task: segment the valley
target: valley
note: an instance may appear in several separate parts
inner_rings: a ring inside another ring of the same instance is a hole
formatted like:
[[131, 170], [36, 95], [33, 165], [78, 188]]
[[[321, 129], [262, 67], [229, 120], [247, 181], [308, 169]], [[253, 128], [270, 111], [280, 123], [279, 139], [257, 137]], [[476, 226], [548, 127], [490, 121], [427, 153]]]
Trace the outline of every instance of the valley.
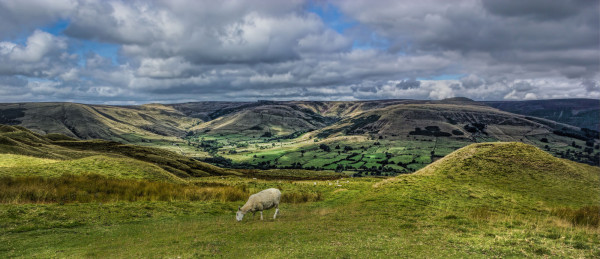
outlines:
[[[414, 172], [457, 149], [473, 143], [495, 141], [516, 141], [534, 145], [556, 156], [594, 165], [600, 165], [598, 132], [545, 119], [507, 112], [464, 98], [452, 98], [439, 101], [399, 100], [344, 102], [292, 101], [220, 102], [187, 103], [166, 105], [152, 104], [137, 106], [108, 106], [56, 103], [0, 104], [0, 117], [12, 124], [24, 126], [39, 133], [59, 133], [76, 138], [89, 139], [97, 138], [152, 147], [158, 147], [222, 167], [244, 169], [292, 169], [329, 170], [355, 176], [383, 176]], [[559, 99], [556, 107], [570, 107], [592, 111], [596, 109], [594, 101], [566, 103]], [[499, 107], [511, 106], [513, 112], [532, 110], [524, 106], [526, 102], [502, 103], [490, 103]], [[540, 102], [531, 101], [532, 106]]]

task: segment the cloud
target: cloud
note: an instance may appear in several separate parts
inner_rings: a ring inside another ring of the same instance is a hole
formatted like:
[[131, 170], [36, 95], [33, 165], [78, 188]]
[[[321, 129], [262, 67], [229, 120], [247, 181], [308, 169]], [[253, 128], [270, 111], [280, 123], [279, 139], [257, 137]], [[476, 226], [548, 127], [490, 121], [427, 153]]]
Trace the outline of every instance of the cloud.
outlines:
[[584, 79], [581, 83], [582, 86], [585, 87], [586, 91], [591, 92], [600, 92], [600, 85], [598, 82], [598, 81], [587, 79], [585, 81]]
[[[331, 17], [323, 17], [307, 8], [310, 4], [303, 0], [283, 1], [207, 1], [163, 0], [141, 1], [108, 0], [0, 1], [0, 93], [14, 92], [11, 97], [1, 96], [0, 101], [63, 100], [100, 103], [178, 102], [200, 100], [310, 99], [331, 100], [354, 100], [396, 98], [439, 99], [460, 96], [481, 100], [590, 97], [599, 99], [600, 63], [600, 26], [597, 1], [499, 1], [473, 0], [451, 1], [333, 0], [326, 5], [334, 9], [348, 25], [343, 29], [331, 24]], [[116, 53], [108, 55], [95, 48], [80, 48], [87, 43], [108, 43], [118, 47]], [[65, 22], [66, 29], [57, 32], [50, 29], [58, 22]], [[447, 78], [451, 75], [466, 75], [457, 79], [443, 80], [417, 80], [413, 79]]]
[[[347, 15], [358, 21], [363, 30], [371, 30], [385, 38], [391, 43], [389, 50], [407, 55], [415, 55], [426, 53], [439, 57], [451, 53], [456, 56], [452, 61], [459, 73], [476, 76], [487, 82], [491, 82], [503, 77], [514, 79], [526, 79], [564, 77], [576, 79], [597, 77], [600, 66], [599, 56], [600, 36], [598, 5], [597, 1], [508, 1], [434, 1], [430, 0], [418, 1], [376, 1], [345, 0], [334, 2]], [[482, 87], [479, 81], [464, 81], [463, 87]]]
[[466, 88], [472, 89], [473, 88], [477, 88], [481, 86], [485, 83], [482, 79], [475, 75], [471, 74], [462, 78], [461, 79], [461, 85]]
[[50, 1], [42, 0], [23, 0], [19, 1], [7, 0], [0, 0], [0, 35], [7, 36], [17, 36], [24, 31], [33, 30], [41, 26], [46, 26], [51, 23], [56, 22], [56, 20], [68, 18], [71, 14], [79, 5], [77, 0], [54, 0]]
[[510, 17], [522, 17], [540, 20], [549, 20], [564, 19], [575, 15], [583, 9], [588, 8], [593, 8], [593, 1], [582, 1], [574, 0], [556, 1], [534, 0], [525, 1], [513, 0], [498, 1], [490, 0], [483, 0], [482, 2], [485, 9], [495, 15]]
[[0, 42], [0, 74], [9, 75], [20, 75], [44, 78], [53, 77], [60, 74], [66, 70], [70, 63], [76, 59], [76, 55], [66, 53], [67, 44], [65, 39], [61, 38], [39, 30], [35, 30], [27, 39], [24, 45], [20, 45], [12, 42], [6, 41]]
[[404, 80], [400, 82], [395, 86], [401, 89], [411, 89], [418, 88], [421, 84], [421, 82], [417, 80]]

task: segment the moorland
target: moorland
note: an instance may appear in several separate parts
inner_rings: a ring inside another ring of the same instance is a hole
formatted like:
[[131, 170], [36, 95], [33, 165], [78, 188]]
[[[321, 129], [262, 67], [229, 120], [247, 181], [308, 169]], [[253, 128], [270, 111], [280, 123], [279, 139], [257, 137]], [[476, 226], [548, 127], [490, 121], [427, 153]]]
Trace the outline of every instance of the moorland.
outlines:
[[[112, 106], [65, 103], [0, 104], [0, 125], [0, 244], [0, 257], [176, 257], [189, 258], [206, 256], [305, 257], [600, 257], [600, 168], [598, 164], [598, 132], [593, 129], [499, 109], [463, 98], [438, 101], [397, 100], [354, 102], [280, 102], [153, 104], [134, 106]], [[234, 220], [235, 211], [251, 194], [270, 187], [279, 188], [283, 193], [280, 217], [262, 221], [249, 214], [241, 223]]]

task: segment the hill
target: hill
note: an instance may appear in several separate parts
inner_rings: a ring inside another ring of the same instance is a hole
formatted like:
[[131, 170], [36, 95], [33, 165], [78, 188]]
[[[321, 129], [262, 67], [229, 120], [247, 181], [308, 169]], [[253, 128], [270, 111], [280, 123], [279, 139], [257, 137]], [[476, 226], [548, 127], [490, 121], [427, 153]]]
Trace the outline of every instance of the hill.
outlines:
[[600, 100], [590, 99], [555, 99], [553, 100], [541, 100], [519, 101], [488, 101], [484, 103], [492, 107], [508, 112], [530, 116], [534, 116], [575, 126], [600, 131]]
[[26, 163], [22, 163], [18, 166], [0, 166], [0, 177], [32, 176], [41, 177], [61, 177], [63, 174], [74, 175], [99, 174], [110, 178], [129, 179], [141, 179], [155, 181], [162, 181], [178, 183], [184, 182], [181, 178], [160, 167], [150, 163], [126, 157], [98, 155], [78, 159], [68, 160], [52, 160], [44, 159], [42, 164], [39, 158], [18, 155], [6, 154], [0, 154], [0, 159], [2, 159], [4, 164], [10, 163], [14, 161], [29, 161]]
[[[496, 143], [484, 143], [472, 144], [456, 151], [416, 172], [415, 176], [434, 179], [445, 185], [444, 189], [451, 195], [453, 188], [468, 189], [478, 188], [475, 195], [481, 199], [491, 199], [483, 193], [494, 193], [503, 197], [511, 196], [514, 200], [511, 205], [505, 200], [497, 204], [505, 211], [512, 206], [524, 206], [528, 203], [532, 207], [548, 209], [564, 206], [582, 207], [600, 204], [600, 168], [558, 158], [531, 145], [515, 142], [500, 142]], [[398, 177], [387, 182], [397, 182], [403, 177]]]
[[[534, 145], [559, 157], [595, 165], [600, 163], [599, 154], [600, 136], [598, 132], [542, 118], [503, 111], [466, 98], [452, 98], [438, 101], [424, 100], [324, 101], [203, 102], [161, 105], [157, 104], [122, 106], [91, 105], [64, 103], [0, 104], [0, 120], [13, 125], [20, 125], [42, 134], [55, 132], [81, 139], [101, 139], [161, 148], [221, 166], [249, 169], [324, 169], [358, 175], [384, 175], [413, 172], [461, 147], [472, 143], [496, 141], [517, 141]], [[600, 120], [588, 115], [587, 122]], [[555, 107], [561, 107], [563, 101], [557, 99]]]
[[[40, 174], [55, 175], [61, 172], [73, 174], [84, 172], [103, 172], [110, 176], [123, 176], [128, 175], [132, 178], [165, 179], [184, 178], [194, 176], [201, 176], [235, 174], [235, 173], [163, 149], [125, 144], [111, 141], [99, 140], [77, 140], [58, 134], [41, 135], [19, 126], [0, 125], [0, 154], [4, 154], [2, 160], [9, 160], [14, 162], [4, 161], [3, 174], [8, 176], [11, 172], [20, 175], [30, 173], [34, 175]], [[39, 159], [33, 159], [29, 162], [27, 157], [34, 157]]]
[[371, 135], [397, 137], [405, 139], [411, 136], [429, 136], [463, 138], [491, 137], [500, 140], [513, 140], [522, 138], [528, 135], [535, 135], [552, 133], [555, 128], [565, 127], [576, 130], [574, 127], [545, 120], [528, 118], [518, 115], [501, 111], [470, 101], [458, 101], [442, 101], [417, 104], [397, 104], [364, 112], [356, 116], [343, 120], [336, 124], [324, 129], [317, 136], [322, 137], [328, 137], [327, 133], [335, 133], [339, 132], [346, 135], [357, 135], [366, 134]]
[[0, 104], [0, 124], [19, 125], [41, 134], [58, 133], [68, 136], [81, 139], [101, 139], [118, 141], [126, 143], [140, 141], [140, 138], [150, 138], [181, 137], [186, 135], [187, 129], [198, 123], [198, 119], [191, 118], [170, 107], [158, 104], [152, 104], [137, 106], [121, 106], [91, 105], [72, 103], [16, 103], [14, 104]]
[[297, 132], [307, 132], [322, 128], [336, 121], [337, 119], [323, 116], [309, 109], [296, 105], [280, 105], [275, 103], [251, 107], [230, 114], [224, 115], [207, 123], [196, 126], [194, 129], [210, 135], [219, 134], [231, 134], [254, 135], [258, 136], [263, 135], [271, 136], [280, 135], [288, 135]]

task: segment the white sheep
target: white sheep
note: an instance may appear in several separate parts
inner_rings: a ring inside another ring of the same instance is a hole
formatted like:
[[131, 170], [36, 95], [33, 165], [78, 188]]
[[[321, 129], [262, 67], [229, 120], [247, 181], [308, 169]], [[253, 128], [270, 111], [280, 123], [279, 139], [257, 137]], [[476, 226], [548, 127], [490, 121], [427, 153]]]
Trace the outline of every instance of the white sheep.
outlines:
[[236, 221], [241, 221], [246, 213], [251, 212], [255, 213], [256, 211], [260, 211], [261, 220], [263, 220], [263, 216], [262, 211], [267, 210], [272, 208], [276, 208], [273, 219], [275, 219], [279, 211], [278, 206], [280, 201], [281, 195], [281, 191], [275, 188], [271, 188], [262, 191], [258, 193], [251, 195], [248, 200], [243, 206], [239, 207], [236, 216]]

